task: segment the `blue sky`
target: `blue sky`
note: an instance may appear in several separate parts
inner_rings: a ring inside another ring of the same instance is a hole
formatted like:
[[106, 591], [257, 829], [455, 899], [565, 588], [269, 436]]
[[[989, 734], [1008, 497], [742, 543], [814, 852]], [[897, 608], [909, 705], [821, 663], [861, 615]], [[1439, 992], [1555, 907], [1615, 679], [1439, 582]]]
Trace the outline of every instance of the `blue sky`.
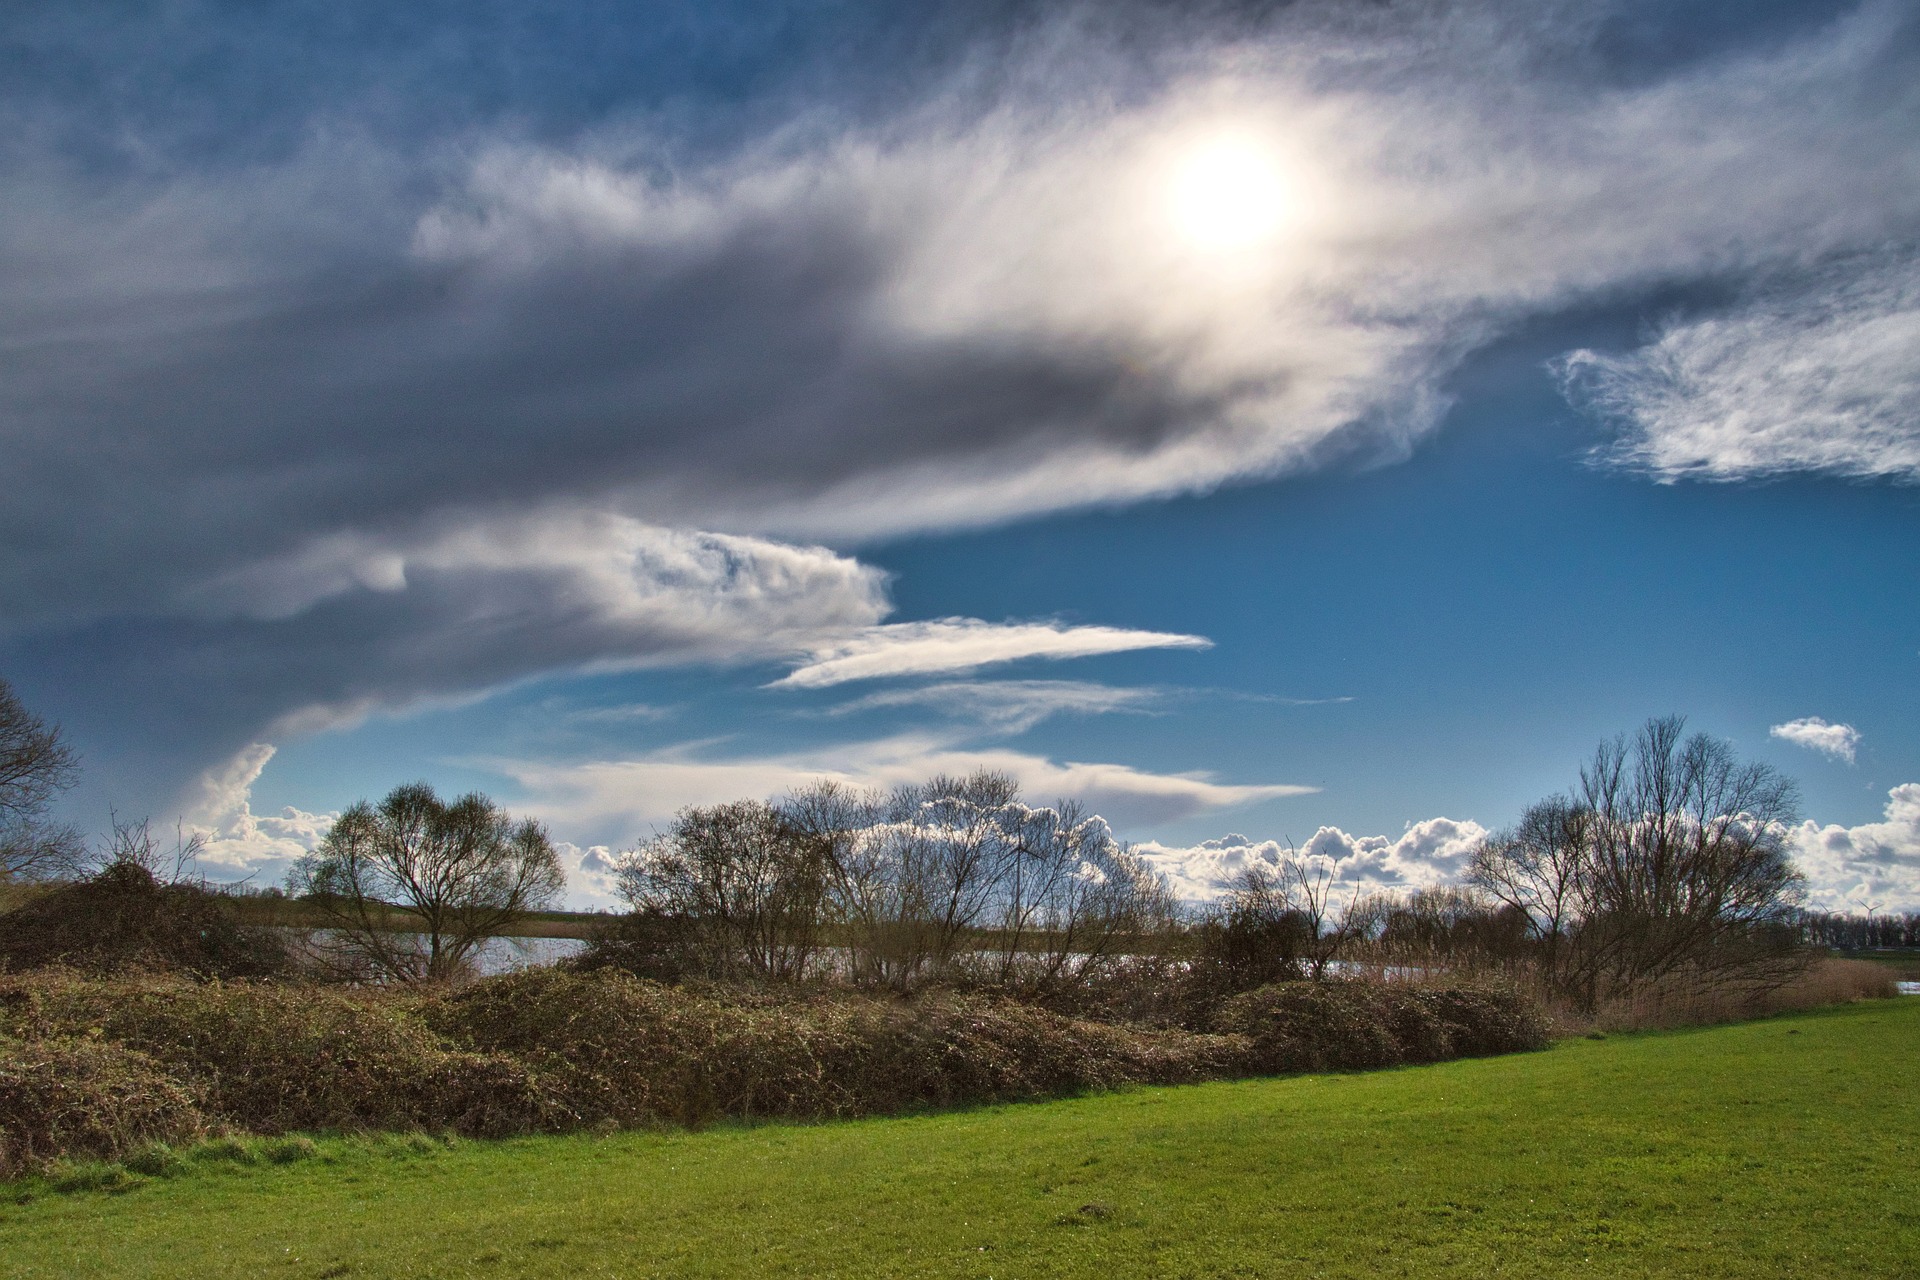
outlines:
[[0, 672], [71, 733], [89, 765], [69, 812], [99, 826], [109, 807], [205, 831], [212, 874], [277, 878], [344, 805], [418, 776], [541, 815], [567, 847], [576, 902], [599, 900], [608, 858], [685, 804], [762, 794], [825, 775], [876, 786], [979, 765], [1014, 771], [1033, 799], [1081, 798], [1197, 895], [1284, 839], [1333, 860], [1351, 885], [1443, 883], [1477, 836], [1570, 780], [1599, 739], [1674, 710], [1800, 781], [1808, 824], [1793, 837], [1821, 905], [1920, 906], [1920, 31], [1899, 5], [1059, 6], [519, 6], [22, 6], [1, 22], [1, 426], [17, 481], [0, 520]]

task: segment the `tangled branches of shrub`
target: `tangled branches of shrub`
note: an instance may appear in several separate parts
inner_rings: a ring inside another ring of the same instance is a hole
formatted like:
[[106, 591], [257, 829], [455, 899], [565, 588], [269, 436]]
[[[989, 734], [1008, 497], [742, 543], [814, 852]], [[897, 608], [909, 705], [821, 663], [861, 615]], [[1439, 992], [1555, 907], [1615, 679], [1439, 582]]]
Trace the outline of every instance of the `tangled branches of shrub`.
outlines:
[[782, 998], [668, 988], [612, 970], [581, 974], [533, 970], [478, 984], [426, 1009], [427, 1019], [451, 1039], [481, 1052], [507, 1053], [532, 1065], [579, 1123], [701, 1122], [716, 1116], [831, 1117], [895, 1112], [920, 1107], [1034, 1098], [1135, 1083], [1173, 1083], [1235, 1074], [1243, 1045], [1216, 1036], [1145, 1032], [1077, 1020], [1016, 1003], [936, 993], [909, 1000], [842, 993]]
[[151, 1142], [173, 1142], [199, 1135], [206, 1125], [190, 1091], [145, 1055], [115, 1043], [82, 1036], [29, 1041], [0, 1037], [0, 1178], [12, 1178], [58, 1158], [117, 1159]]
[[237, 924], [219, 895], [191, 881], [164, 882], [136, 858], [117, 858], [90, 878], [52, 889], [0, 917], [0, 968], [19, 970], [58, 965], [93, 973], [172, 972], [203, 978], [241, 978], [283, 976], [295, 969], [294, 956], [281, 933]]
[[1334, 1070], [1358, 1070], [1535, 1049], [1546, 1045], [1551, 1026], [1537, 1005], [1512, 989], [1460, 987], [1436, 988], [1407, 984], [1336, 981], [1275, 983], [1225, 1001], [1214, 1019], [1217, 1031], [1245, 1036], [1250, 1043], [1249, 1071], [1262, 1074]]
[[0, 1005], [13, 1035], [51, 1038], [94, 1033], [144, 1054], [198, 1096], [211, 1118], [258, 1133], [338, 1129], [429, 1129], [492, 1137], [550, 1127], [551, 1104], [523, 1065], [508, 1057], [466, 1051], [445, 1042], [422, 1021], [418, 1002], [399, 995], [303, 986], [104, 982], [45, 975], [0, 981]]
[[113, 1155], [215, 1126], [270, 1135], [300, 1130], [429, 1130], [495, 1136], [601, 1125], [699, 1124], [718, 1118], [828, 1118], [1048, 1097], [1136, 1084], [1167, 1084], [1286, 1071], [1361, 1068], [1534, 1047], [1544, 1042], [1544, 1021], [1520, 997], [1495, 991], [1430, 989], [1343, 981], [1280, 983], [1228, 1000], [1211, 1031], [1153, 1030], [1078, 1019], [1005, 999], [926, 990], [911, 997], [835, 992], [767, 994], [664, 986], [617, 971], [530, 970], [440, 992], [183, 982], [177, 979], [105, 980], [55, 973], [0, 978], [0, 1139], [13, 1172], [56, 1155]]

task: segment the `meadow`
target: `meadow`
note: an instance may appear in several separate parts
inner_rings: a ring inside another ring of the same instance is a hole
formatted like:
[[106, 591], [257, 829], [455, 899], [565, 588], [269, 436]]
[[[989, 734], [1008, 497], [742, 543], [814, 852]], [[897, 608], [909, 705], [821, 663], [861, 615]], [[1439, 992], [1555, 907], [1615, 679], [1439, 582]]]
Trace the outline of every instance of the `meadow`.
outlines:
[[45, 1179], [15, 1183], [0, 1216], [0, 1273], [11, 1276], [1133, 1276], [1899, 1276], [1920, 1273], [1920, 1092], [1912, 1088], [1912, 1049], [1920, 1040], [1920, 1000], [1884, 1000], [1727, 1026], [1567, 1040], [1541, 1052], [1380, 1071], [1140, 1089], [1056, 1101], [883, 1119], [444, 1143], [424, 1136], [212, 1144], [159, 1176], [96, 1172], [113, 1190], [58, 1190]]

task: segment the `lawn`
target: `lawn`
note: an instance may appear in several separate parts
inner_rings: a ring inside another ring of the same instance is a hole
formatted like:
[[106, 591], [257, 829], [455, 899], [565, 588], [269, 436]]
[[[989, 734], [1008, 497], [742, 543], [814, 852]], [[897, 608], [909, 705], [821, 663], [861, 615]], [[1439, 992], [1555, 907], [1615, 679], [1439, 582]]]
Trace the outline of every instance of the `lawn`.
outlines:
[[116, 1193], [43, 1193], [0, 1208], [0, 1272], [24, 1276], [1090, 1276], [1908, 1276], [1920, 1274], [1920, 1090], [1914, 1086], [1920, 998], [1711, 1029], [1571, 1041], [1542, 1053], [1374, 1073], [1190, 1086], [904, 1119], [458, 1144], [322, 1141], [319, 1157], [281, 1166], [208, 1163]]

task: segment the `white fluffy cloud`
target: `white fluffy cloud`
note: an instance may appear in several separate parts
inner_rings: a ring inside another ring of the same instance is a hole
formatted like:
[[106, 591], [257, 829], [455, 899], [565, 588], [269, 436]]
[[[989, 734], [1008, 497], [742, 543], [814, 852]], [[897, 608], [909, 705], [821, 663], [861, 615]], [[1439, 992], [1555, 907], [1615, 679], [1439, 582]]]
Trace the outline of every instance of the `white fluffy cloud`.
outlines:
[[806, 661], [772, 687], [816, 688], [872, 678], [962, 672], [1026, 658], [1060, 659], [1159, 648], [1202, 649], [1211, 647], [1211, 641], [1199, 636], [1097, 626], [1072, 626], [1056, 623], [992, 623], [966, 618], [947, 619], [876, 626], [817, 648]]
[[1232, 888], [1236, 880], [1252, 865], [1276, 866], [1286, 856], [1302, 857], [1333, 871], [1335, 885], [1347, 893], [1377, 889], [1419, 889], [1458, 881], [1474, 846], [1488, 834], [1477, 822], [1436, 818], [1410, 824], [1400, 837], [1355, 837], [1335, 827], [1321, 826], [1309, 840], [1294, 851], [1274, 840], [1256, 841], [1235, 833], [1188, 847], [1169, 847], [1152, 841], [1134, 846], [1165, 875], [1182, 898], [1207, 901]]
[[226, 762], [200, 775], [183, 803], [182, 826], [189, 835], [200, 834], [206, 842], [201, 856], [202, 870], [219, 881], [260, 875], [267, 884], [277, 883], [291, 863], [320, 845], [337, 814], [314, 814], [289, 806], [278, 815], [255, 815], [251, 808], [251, 789], [277, 750], [271, 744], [253, 743]]
[[[1195, 774], [1157, 774], [1115, 764], [1061, 762], [1003, 749], [968, 750], [936, 737], [905, 736], [778, 756], [709, 759], [691, 745], [637, 759], [568, 765], [531, 762], [491, 762], [528, 794], [514, 809], [542, 817], [570, 839], [558, 843], [569, 874], [569, 900], [579, 906], [611, 904], [615, 851], [645, 836], [685, 805], [718, 803], [746, 796], [769, 796], [830, 779], [858, 787], [884, 787], [988, 767], [1015, 775], [1031, 798], [1076, 798], [1120, 828], [1175, 819], [1257, 801], [1312, 793], [1316, 788], [1290, 785], [1233, 785]], [[1473, 847], [1488, 833], [1478, 822], [1440, 817], [1412, 823], [1398, 836], [1355, 836], [1325, 825], [1297, 848], [1234, 833], [1186, 847], [1147, 841], [1135, 846], [1188, 901], [1209, 901], [1228, 889], [1250, 864], [1274, 865], [1290, 853], [1334, 870], [1335, 883], [1344, 893], [1431, 887], [1460, 881]], [[1884, 821], [1849, 828], [1806, 821], [1792, 836], [1793, 856], [1808, 877], [1810, 905], [1840, 911], [1920, 911], [1920, 784], [1905, 784], [1890, 791]], [[251, 791], [276, 749], [256, 742], [198, 778], [182, 802], [184, 830], [207, 839], [201, 865], [216, 880], [254, 876], [275, 884], [293, 861], [320, 844], [336, 815], [285, 807], [278, 816], [252, 813]]]
[[1808, 877], [1811, 905], [1833, 911], [1920, 911], [1920, 783], [1907, 783], [1890, 790], [1884, 821], [1848, 828], [1807, 822], [1795, 833], [1795, 857]]
[[1853, 763], [1861, 736], [1855, 728], [1843, 723], [1830, 723], [1819, 717], [1805, 717], [1770, 727], [1770, 736]]
[[1617, 422], [1623, 430], [1611, 460], [1665, 479], [1734, 480], [1803, 471], [1920, 481], [1920, 262], [1880, 254], [1842, 262], [1790, 287], [1775, 289], [1721, 316], [1668, 324], [1653, 343], [1623, 356], [1577, 351], [1558, 364], [1569, 395]]
[[[1257, 841], [1235, 834], [1181, 848], [1150, 842], [1136, 846], [1167, 877], [1183, 898], [1207, 901], [1227, 891], [1250, 864], [1273, 866], [1290, 854], [1335, 870], [1335, 885], [1347, 893], [1376, 889], [1413, 889], [1460, 883], [1474, 847], [1488, 832], [1477, 822], [1438, 818], [1411, 824], [1399, 837], [1357, 837], [1325, 825], [1296, 850], [1274, 840]], [[1905, 784], [1890, 791], [1884, 821], [1847, 828], [1808, 821], [1792, 833], [1791, 853], [1808, 880], [1809, 906], [1840, 912], [1920, 910], [1920, 784]]]
[[637, 839], [685, 805], [720, 803], [746, 796], [767, 797], [823, 780], [876, 789], [987, 768], [1012, 774], [1030, 798], [1073, 798], [1118, 825], [1161, 822], [1258, 801], [1310, 793], [1316, 788], [1286, 784], [1229, 784], [1200, 773], [1160, 774], [1112, 763], [1064, 762], [1002, 748], [970, 748], [938, 736], [911, 734], [871, 741], [830, 745], [790, 754], [715, 758], [696, 744], [653, 753], [641, 758], [569, 764], [492, 760], [487, 766], [511, 777], [528, 798], [523, 806], [575, 840], [621, 843]]
[[565, 901], [569, 909], [624, 909], [617, 892], [618, 851], [606, 845], [579, 846], [571, 842], [560, 841], [554, 844], [567, 876]]

